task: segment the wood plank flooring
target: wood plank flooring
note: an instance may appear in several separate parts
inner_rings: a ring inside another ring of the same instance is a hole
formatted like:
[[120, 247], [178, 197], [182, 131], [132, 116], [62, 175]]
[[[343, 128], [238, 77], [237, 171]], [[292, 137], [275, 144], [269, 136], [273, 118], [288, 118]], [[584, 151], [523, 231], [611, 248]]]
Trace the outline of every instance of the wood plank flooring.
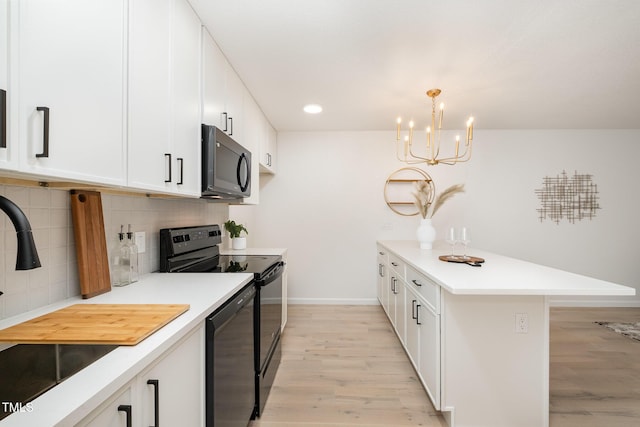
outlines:
[[552, 308], [550, 319], [550, 427], [627, 427], [640, 426], [640, 342], [625, 337], [594, 323], [595, 321], [640, 322], [640, 308]]
[[417, 426], [441, 427], [446, 426], [443, 418], [434, 410], [389, 322], [380, 306], [289, 305], [288, 322], [282, 339], [283, 358], [263, 414], [259, 421], [252, 422], [251, 427], [290, 427]]
[[[446, 426], [444, 419], [433, 409], [381, 307], [367, 306], [290, 305], [288, 315], [288, 323], [283, 339], [283, 359], [263, 415], [249, 427], [311, 427]], [[592, 322], [599, 321], [640, 322], [640, 308], [552, 308], [550, 327], [550, 427], [623, 427], [640, 426], [640, 342], [623, 337]]]

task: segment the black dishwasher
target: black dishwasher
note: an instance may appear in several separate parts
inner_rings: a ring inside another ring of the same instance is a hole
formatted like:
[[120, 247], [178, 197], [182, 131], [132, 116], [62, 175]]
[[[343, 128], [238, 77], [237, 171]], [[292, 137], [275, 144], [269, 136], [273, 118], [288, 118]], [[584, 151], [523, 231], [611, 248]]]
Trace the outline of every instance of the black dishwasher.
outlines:
[[254, 411], [254, 389], [255, 385], [253, 339], [254, 341], [253, 320], [255, 286], [253, 282], [244, 288], [207, 318], [206, 325], [206, 427], [246, 427]]

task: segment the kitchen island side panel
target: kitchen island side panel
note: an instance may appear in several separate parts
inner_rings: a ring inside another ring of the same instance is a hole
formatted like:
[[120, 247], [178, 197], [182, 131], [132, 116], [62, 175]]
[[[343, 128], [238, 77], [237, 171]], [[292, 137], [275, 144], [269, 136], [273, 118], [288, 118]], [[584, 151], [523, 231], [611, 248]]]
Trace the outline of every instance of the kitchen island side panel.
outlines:
[[[451, 426], [460, 427], [548, 427], [549, 393], [548, 369], [549, 365], [549, 312], [547, 298], [543, 296], [490, 296], [454, 295], [445, 291], [442, 294], [442, 323], [441, 327], [442, 363], [442, 412], [449, 412]], [[528, 315], [528, 330], [525, 334], [516, 332], [516, 313]]]

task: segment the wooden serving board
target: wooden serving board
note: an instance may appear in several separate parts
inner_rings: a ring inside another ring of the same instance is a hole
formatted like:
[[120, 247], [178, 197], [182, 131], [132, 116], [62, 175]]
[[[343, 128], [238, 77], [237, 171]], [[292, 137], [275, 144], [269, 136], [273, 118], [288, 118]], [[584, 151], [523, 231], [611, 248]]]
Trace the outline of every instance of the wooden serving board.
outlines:
[[135, 345], [189, 309], [189, 305], [181, 304], [76, 304], [21, 323], [0, 331], [0, 342], [40, 344], [46, 343], [69, 344], [100, 344]]
[[80, 288], [82, 297], [86, 299], [107, 292], [111, 291], [111, 284], [102, 206], [100, 193], [95, 191], [89, 191], [71, 190], [71, 204]]
[[482, 258], [478, 257], [468, 256], [465, 259], [461, 256], [441, 255], [443, 256], [438, 256], [440, 260], [448, 262], [461, 263], [467, 264], [473, 266], [479, 267], [486, 261]]

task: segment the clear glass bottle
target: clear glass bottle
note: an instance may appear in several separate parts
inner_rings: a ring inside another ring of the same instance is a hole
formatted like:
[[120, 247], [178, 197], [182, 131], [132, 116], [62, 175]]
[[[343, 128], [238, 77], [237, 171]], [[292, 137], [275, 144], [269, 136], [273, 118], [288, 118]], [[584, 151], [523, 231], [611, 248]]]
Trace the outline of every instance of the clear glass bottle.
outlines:
[[131, 283], [138, 281], [139, 275], [138, 252], [138, 248], [133, 238], [133, 234], [131, 230], [131, 224], [128, 225], [127, 240], [127, 245], [129, 249], [129, 272], [128, 276], [130, 284]]
[[121, 225], [120, 233], [118, 233], [118, 240], [112, 250], [111, 257], [111, 281], [113, 286], [122, 286], [127, 284], [128, 273], [128, 269], [124, 264], [124, 259], [128, 251], [124, 237], [123, 226]]

